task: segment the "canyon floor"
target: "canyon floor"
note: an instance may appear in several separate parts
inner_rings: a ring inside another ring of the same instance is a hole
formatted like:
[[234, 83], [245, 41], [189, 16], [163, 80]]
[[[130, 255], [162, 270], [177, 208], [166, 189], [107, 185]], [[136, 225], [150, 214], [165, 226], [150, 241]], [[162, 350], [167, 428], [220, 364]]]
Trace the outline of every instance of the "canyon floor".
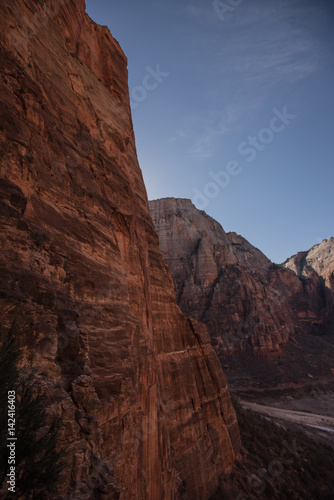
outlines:
[[261, 400], [262, 404], [234, 397], [234, 402], [237, 413], [242, 442], [241, 460], [237, 462], [230, 476], [222, 477], [220, 488], [210, 500], [281, 500], [285, 499], [306, 500], [332, 500], [334, 488], [334, 462], [333, 443], [329, 441], [334, 434], [334, 419], [333, 414], [334, 392], [325, 394], [307, 395], [294, 400], [289, 398], [267, 398]]
[[304, 432], [305, 434], [322, 443], [330, 445], [334, 448], [334, 393], [329, 394], [324, 394], [318, 397], [306, 397], [296, 400], [283, 398], [279, 401], [273, 402], [269, 405], [261, 404], [248, 401], [241, 401], [242, 406], [272, 420], [278, 424], [291, 429]]
[[[290, 390], [294, 392], [292, 396], [298, 398], [303, 392], [320, 389], [324, 392], [325, 387], [329, 386], [334, 388], [334, 338], [329, 334], [322, 335], [302, 334], [294, 334], [287, 346], [283, 349], [282, 353], [271, 359], [261, 358], [255, 358], [249, 349], [231, 356], [219, 356], [223, 366], [230, 386], [234, 392], [243, 391], [247, 392], [251, 391], [268, 392], [286, 393]], [[241, 395], [242, 399], [250, 399]]]
[[282, 355], [272, 360], [264, 359], [256, 359], [246, 352], [240, 353], [233, 357], [221, 359], [226, 372], [232, 393], [242, 402], [243, 407], [253, 411], [292, 431], [300, 431], [320, 443], [329, 445], [334, 448], [334, 411], [333, 340], [330, 335], [317, 336], [308, 334], [300, 335], [294, 336]]

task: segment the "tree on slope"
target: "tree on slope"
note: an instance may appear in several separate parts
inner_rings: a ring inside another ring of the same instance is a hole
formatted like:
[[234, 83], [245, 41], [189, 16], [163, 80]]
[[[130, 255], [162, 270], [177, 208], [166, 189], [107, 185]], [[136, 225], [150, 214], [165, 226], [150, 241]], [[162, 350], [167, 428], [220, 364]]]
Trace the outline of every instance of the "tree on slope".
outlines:
[[[23, 497], [37, 499], [47, 498], [48, 494], [54, 491], [60, 473], [65, 466], [63, 459], [63, 450], [57, 452], [57, 445], [61, 421], [54, 417], [52, 423], [48, 425], [48, 417], [45, 410], [46, 399], [38, 390], [33, 372], [26, 374], [23, 369], [18, 369], [22, 354], [16, 340], [16, 328], [14, 324], [11, 328], [0, 349], [0, 471], [1, 491], [12, 499]], [[15, 420], [15, 425], [11, 428], [15, 429], [15, 476], [16, 480], [15, 493], [8, 491], [9, 456], [8, 439], [9, 425], [8, 394], [13, 394], [15, 390], [15, 415], [11, 415]]]

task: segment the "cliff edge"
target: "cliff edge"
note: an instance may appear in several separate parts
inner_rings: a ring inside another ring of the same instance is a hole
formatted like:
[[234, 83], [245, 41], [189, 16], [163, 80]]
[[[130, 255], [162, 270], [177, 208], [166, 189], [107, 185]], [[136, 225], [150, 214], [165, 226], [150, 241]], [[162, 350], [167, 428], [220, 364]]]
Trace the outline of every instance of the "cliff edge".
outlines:
[[150, 213], [143, 179], [137, 160], [128, 93], [126, 58], [106, 27], [97, 26], [85, 12], [84, 1], [60, 0], [46, 4], [31, 0], [3, 0], [0, 6], [1, 77], [0, 134], [0, 221], [1, 225], [0, 298], [2, 331], [7, 331], [15, 318], [26, 363], [34, 368], [39, 385], [49, 400], [48, 412], [62, 417], [61, 445], [65, 446], [67, 466], [59, 486], [59, 498], [184, 499], [208, 499], [218, 487], [220, 474], [230, 470], [240, 447], [239, 431], [225, 378], [204, 326], [185, 318], [176, 305], [171, 277], [160, 252]]

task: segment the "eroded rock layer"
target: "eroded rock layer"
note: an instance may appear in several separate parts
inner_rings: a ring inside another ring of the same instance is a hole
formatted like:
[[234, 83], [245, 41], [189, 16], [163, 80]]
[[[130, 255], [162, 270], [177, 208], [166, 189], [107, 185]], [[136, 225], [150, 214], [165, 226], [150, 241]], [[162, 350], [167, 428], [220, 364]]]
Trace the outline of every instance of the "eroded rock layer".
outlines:
[[150, 202], [150, 206], [154, 223], [159, 236], [160, 248], [169, 265], [174, 282], [177, 301], [182, 311], [207, 324], [213, 343], [219, 351], [228, 354], [251, 347], [254, 354], [259, 356], [277, 352], [282, 344], [286, 343], [294, 329], [291, 316], [286, 316], [286, 301], [277, 290], [269, 286], [268, 277], [272, 264], [261, 252], [235, 233], [226, 233], [218, 222], [196, 208], [189, 200], [177, 199], [163, 199]]
[[[238, 352], [251, 351], [255, 357], [276, 357], [295, 331], [304, 331], [311, 332], [324, 323], [324, 308], [329, 309], [324, 296], [322, 280], [326, 279], [328, 283], [333, 278], [328, 276], [322, 278], [314, 269], [304, 276], [295, 273], [292, 264], [283, 266], [273, 264], [265, 255], [236, 233], [226, 233], [219, 223], [195, 207], [190, 200], [167, 198], [149, 202], [155, 228], [159, 236], [160, 248], [169, 265], [174, 283], [176, 298], [182, 311], [207, 325], [212, 341], [218, 353], [224, 356]], [[325, 265], [327, 272], [330, 266]], [[326, 247], [327, 255], [330, 250]]]
[[331, 237], [314, 246], [309, 250], [304, 252], [300, 252], [286, 260], [283, 265], [284, 268], [291, 270], [298, 276], [304, 287], [312, 284], [317, 293], [312, 295], [318, 297], [319, 307], [319, 324], [332, 331], [334, 326], [334, 238]]
[[185, 318], [175, 303], [172, 280], [160, 252], [148, 205], [146, 192], [137, 159], [130, 110], [125, 56], [106, 28], [94, 24], [85, 12], [84, 0], [60, 0], [46, 4], [30, 0], [3, 0], [0, 5], [1, 44], [0, 191], [1, 252], [0, 263], [0, 302], [2, 327], [5, 332], [16, 318], [25, 360], [31, 363], [50, 402], [50, 411], [62, 417], [62, 444], [66, 447], [68, 465], [61, 480], [60, 493], [65, 498], [178, 499], [207, 499], [217, 488], [220, 475], [231, 468], [239, 448], [239, 433], [225, 378], [204, 326]]
[[300, 252], [286, 260], [283, 265], [284, 267], [293, 271], [302, 279], [313, 278], [314, 274], [315, 274], [321, 278], [321, 283], [330, 291], [334, 292], [334, 238], [332, 237], [328, 239], [324, 239], [321, 243], [314, 246], [309, 250], [304, 252]]

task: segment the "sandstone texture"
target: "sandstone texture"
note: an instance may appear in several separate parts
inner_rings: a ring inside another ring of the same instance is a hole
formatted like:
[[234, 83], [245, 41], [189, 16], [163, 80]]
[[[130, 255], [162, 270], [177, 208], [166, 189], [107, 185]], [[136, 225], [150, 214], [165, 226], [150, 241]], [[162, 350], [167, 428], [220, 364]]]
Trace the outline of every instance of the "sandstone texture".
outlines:
[[283, 265], [285, 269], [291, 269], [302, 280], [313, 279], [315, 273], [320, 279], [320, 283], [333, 295], [334, 291], [334, 238], [332, 237], [329, 239], [324, 239], [321, 244], [315, 245], [309, 250], [304, 252], [300, 252], [286, 260]]
[[190, 200], [178, 199], [163, 199], [150, 202], [152, 216], [159, 238], [161, 250], [169, 265], [174, 282], [177, 302], [183, 312], [206, 324], [216, 349], [225, 355], [250, 348], [255, 356], [269, 355], [279, 351], [282, 344], [286, 343], [294, 330], [292, 315], [286, 313], [287, 308], [286, 299], [278, 290], [270, 285], [270, 276], [272, 264], [265, 255], [236, 233], [226, 233], [220, 224], [203, 212], [196, 209]]
[[[31, 0], [2, 0], [0, 6], [1, 77], [0, 98], [0, 222], [1, 226], [0, 285], [1, 327], [4, 334], [16, 319], [26, 363], [34, 368], [39, 383], [50, 402], [48, 411], [63, 418], [61, 446], [65, 446], [68, 465], [63, 474], [57, 498], [149, 500], [172, 499], [208, 499], [218, 487], [220, 474], [230, 470], [240, 447], [239, 431], [225, 378], [204, 326], [183, 316], [175, 301], [172, 279], [160, 252], [149, 209], [146, 192], [136, 154], [127, 83], [126, 57], [107, 29], [93, 23], [85, 12], [84, 0], [59, 0], [44, 3]], [[289, 331], [268, 313], [274, 332], [270, 348], [288, 337]], [[196, 258], [205, 260], [210, 269], [210, 281], [214, 282], [217, 269], [214, 258], [204, 248], [207, 235]], [[202, 287], [210, 286], [203, 276], [197, 276]], [[255, 257], [245, 250], [245, 260], [251, 262]]]
[[291, 269], [300, 277], [307, 277], [312, 276], [315, 271], [320, 276], [321, 276], [329, 288], [333, 288], [334, 266], [334, 238], [332, 237], [328, 239], [324, 239], [320, 244], [314, 246], [308, 251], [299, 253], [291, 257], [284, 262], [284, 267]]
[[[309, 250], [304, 252], [300, 252], [286, 260], [282, 266], [286, 269], [290, 269], [298, 276], [304, 287], [308, 287], [312, 286], [314, 290], [312, 295], [313, 301], [313, 311], [317, 310], [318, 314], [314, 321], [319, 325], [321, 331], [327, 331], [334, 332], [334, 237], [322, 241], [322, 243], [314, 246]], [[317, 299], [318, 301], [318, 308], [314, 307]]]
[[333, 283], [333, 241], [325, 242], [317, 249], [302, 255], [302, 267], [299, 255], [283, 265], [273, 264], [265, 255], [236, 233], [226, 233], [219, 223], [195, 207], [190, 200], [167, 198], [149, 202], [155, 228], [159, 236], [161, 252], [169, 264], [174, 283], [176, 299], [182, 311], [207, 325], [213, 344], [221, 357], [247, 351], [259, 358], [277, 357], [294, 333], [299, 332], [311, 333], [323, 326], [330, 309], [330, 300], [327, 296]]

